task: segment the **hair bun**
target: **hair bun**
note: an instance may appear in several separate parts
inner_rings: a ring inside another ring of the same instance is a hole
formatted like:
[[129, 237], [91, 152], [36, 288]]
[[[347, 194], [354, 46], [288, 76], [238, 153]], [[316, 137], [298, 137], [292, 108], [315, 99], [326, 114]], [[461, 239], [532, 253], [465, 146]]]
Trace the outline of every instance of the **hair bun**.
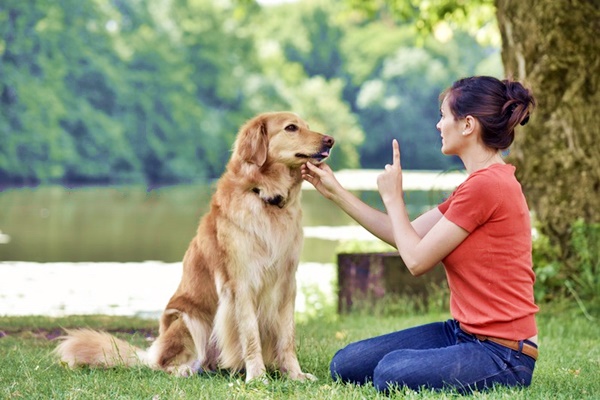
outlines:
[[518, 124], [523, 126], [529, 122], [530, 114], [530, 106], [535, 107], [535, 100], [531, 92], [519, 82], [506, 79], [503, 82], [506, 88], [506, 102], [503, 109], [509, 111], [511, 115], [509, 117], [509, 125], [513, 127]]

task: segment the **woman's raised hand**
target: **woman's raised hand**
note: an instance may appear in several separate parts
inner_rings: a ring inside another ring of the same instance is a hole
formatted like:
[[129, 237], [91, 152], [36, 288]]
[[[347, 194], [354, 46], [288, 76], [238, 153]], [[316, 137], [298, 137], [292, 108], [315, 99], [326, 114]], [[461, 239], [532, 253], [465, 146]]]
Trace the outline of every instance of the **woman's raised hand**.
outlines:
[[384, 203], [391, 201], [403, 200], [402, 177], [402, 170], [400, 160], [400, 151], [398, 142], [395, 138], [392, 143], [393, 157], [392, 165], [387, 164], [383, 173], [378, 176], [377, 181], [378, 189]]

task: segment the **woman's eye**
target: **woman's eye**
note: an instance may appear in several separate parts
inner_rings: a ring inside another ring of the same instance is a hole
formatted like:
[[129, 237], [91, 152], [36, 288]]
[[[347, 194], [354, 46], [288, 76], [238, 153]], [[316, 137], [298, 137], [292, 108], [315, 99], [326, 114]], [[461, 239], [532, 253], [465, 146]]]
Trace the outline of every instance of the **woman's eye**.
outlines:
[[298, 126], [294, 124], [291, 124], [285, 127], [286, 132], [287, 131], [290, 132], [294, 132], [298, 131]]

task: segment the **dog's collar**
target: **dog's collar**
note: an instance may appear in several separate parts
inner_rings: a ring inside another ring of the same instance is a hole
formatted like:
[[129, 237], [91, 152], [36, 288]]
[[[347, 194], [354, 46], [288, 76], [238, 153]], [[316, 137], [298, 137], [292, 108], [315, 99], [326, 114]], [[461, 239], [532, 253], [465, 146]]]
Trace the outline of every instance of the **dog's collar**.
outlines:
[[282, 195], [278, 195], [271, 197], [265, 198], [260, 195], [261, 192], [260, 189], [255, 187], [251, 190], [258, 195], [260, 199], [264, 201], [266, 204], [271, 205], [278, 206], [276, 207], [283, 208], [285, 205], [285, 199]]

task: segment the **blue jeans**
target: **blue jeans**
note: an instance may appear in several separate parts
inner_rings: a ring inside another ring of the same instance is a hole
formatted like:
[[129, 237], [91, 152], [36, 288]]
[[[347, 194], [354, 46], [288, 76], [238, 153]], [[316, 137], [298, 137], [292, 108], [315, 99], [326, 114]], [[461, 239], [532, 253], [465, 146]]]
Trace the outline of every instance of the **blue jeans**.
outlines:
[[530, 386], [536, 360], [526, 355], [491, 341], [481, 341], [460, 329], [457, 320], [432, 323], [352, 343], [337, 352], [333, 358], [330, 367], [332, 378], [361, 385], [371, 380], [378, 391], [385, 391], [394, 386], [406, 386], [416, 391], [422, 388], [439, 389], [448, 388], [457, 390], [462, 393], [489, 388], [494, 384], [510, 386]]

